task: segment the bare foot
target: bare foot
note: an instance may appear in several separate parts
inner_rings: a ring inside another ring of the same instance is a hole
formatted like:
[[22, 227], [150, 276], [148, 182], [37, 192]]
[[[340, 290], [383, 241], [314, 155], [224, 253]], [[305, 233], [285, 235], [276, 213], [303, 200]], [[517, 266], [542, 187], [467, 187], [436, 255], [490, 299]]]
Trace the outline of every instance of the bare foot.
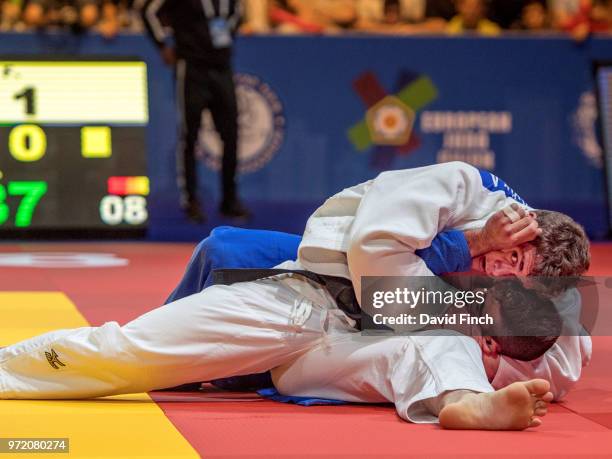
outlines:
[[548, 381], [538, 379], [525, 382], [518, 382], [492, 393], [478, 393], [466, 392], [458, 401], [447, 404], [440, 412], [439, 419], [442, 427], [449, 429], [498, 430], [522, 430], [541, 425], [541, 417], [546, 415], [548, 403], [552, 401], [554, 395], [549, 392], [550, 386]]

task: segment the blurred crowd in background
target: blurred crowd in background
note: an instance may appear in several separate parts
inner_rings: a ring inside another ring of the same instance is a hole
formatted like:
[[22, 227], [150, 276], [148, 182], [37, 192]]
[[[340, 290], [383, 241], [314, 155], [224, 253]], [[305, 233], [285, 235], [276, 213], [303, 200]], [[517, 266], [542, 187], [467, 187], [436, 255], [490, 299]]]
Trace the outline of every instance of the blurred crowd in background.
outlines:
[[[497, 35], [506, 29], [534, 33], [567, 32], [577, 40], [583, 40], [593, 33], [612, 32], [612, 0], [243, 0], [243, 20], [241, 32], [245, 34], [327, 34], [348, 33], [407, 34], [445, 33], [450, 34], [473, 33], [485, 35]], [[15, 31], [68, 28], [75, 32], [94, 30], [110, 39], [120, 32], [140, 33], [143, 29], [139, 11], [148, 0], [0, 0], [1, 10], [0, 30]]]
[[142, 28], [136, 4], [133, 0], [0, 0], [1, 8], [0, 31], [21, 31], [47, 29], [68, 29], [76, 33], [94, 30], [99, 32], [107, 38], [111, 38], [124, 31], [141, 32]]

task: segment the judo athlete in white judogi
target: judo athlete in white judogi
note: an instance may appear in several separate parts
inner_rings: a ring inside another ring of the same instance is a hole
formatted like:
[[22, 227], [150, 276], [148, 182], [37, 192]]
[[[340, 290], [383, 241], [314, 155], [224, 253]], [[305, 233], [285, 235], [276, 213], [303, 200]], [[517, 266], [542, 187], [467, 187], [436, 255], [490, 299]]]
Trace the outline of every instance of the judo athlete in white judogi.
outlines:
[[[494, 318], [494, 326], [456, 322], [443, 329], [425, 331], [406, 336], [364, 336], [359, 333], [333, 332], [321, 343], [292, 361], [272, 370], [272, 377], [275, 387], [281, 394], [296, 397], [339, 400], [362, 403], [394, 403], [399, 417], [415, 423], [435, 422], [438, 416], [446, 416], [445, 422], [451, 421], [446, 407], [467, 397], [470, 412], [472, 391], [482, 394], [494, 394], [488, 402], [498, 406], [488, 413], [479, 412], [476, 418], [478, 428], [501, 429], [517, 427], [516, 421], [522, 419], [517, 425], [524, 427], [534, 420], [532, 416], [541, 416], [546, 413], [546, 403], [553, 398], [548, 381], [534, 380], [526, 385], [512, 384], [497, 392], [489, 383], [498, 371], [500, 355], [495, 350], [496, 340], [484, 335], [508, 336], [506, 353], [513, 347], [528, 360], [540, 355], [551, 346], [562, 327], [562, 319], [552, 301], [523, 288], [518, 280], [501, 280], [488, 289], [485, 305], [480, 315]], [[503, 390], [510, 391], [519, 396], [532, 393], [527, 387], [533, 384], [546, 390], [548, 394], [539, 406], [532, 405], [527, 398], [507, 408]], [[513, 411], [517, 417], [503, 418], [497, 413], [502, 407]], [[544, 335], [539, 339], [509, 338], [517, 333], [524, 333], [530, 336]], [[467, 312], [462, 308], [450, 308], [449, 314], [458, 317]], [[469, 383], [480, 389], [464, 390]]]
[[[492, 430], [522, 429], [539, 425], [538, 418], [546, 414], [547, 404], [553, 398], [548, 381], [540, 379], [514, 383], [497, 391], [489, 384], [482, 360], [483, 353], [476, 338], [459, 335], [440, 336], [440, 330], [430, 334], [425, 333], [412, 336], [381, 338], [363, 336], [359, 333], [332, 333], [325, 342], [319, 344], [292, 362], [271, 370], [275, 386], [280, 393], [300, 397], [324, 398], [362, 403], [393, 403], [399, 416], [405, 420], [416, 423], [436, 423], [439, 416], [447, 416], [440, 421], [447, 428], [470, 428]], [[458, 422], [457, 404], [463, 404]], [[467, 412], [471, 417], [468, 421], [462, 418]]]
[[[123, 326], [112, 321], [102, 326], [52, 332], [0, 350], [0, 399], [51, 399], [84, 398], [147, 391], [193, 382], [266, 371], [285, 364], [318, 345], [333, 330], [353, 331], [353, 321], [339, 309], [326, 290], [298, 276], [283, 276], [226, 286], [214, 286], [194, 295], [154, 310]], [[297, 261], [284, 263], [283, 268], [300, 269], [351, 279], [359, 296], [361, 275], [392, 275], [396, 276], [429, 275], [429, 270], [413, 251], [427, 246], [438, 232], [451, 228], [475, 232], [474, 255], [487, 255], [475, 262], [490, 274], [579, 275], [588, 268], [588, 242], [581, 229], [566, 216], [560, 226], [572, 228], [564, 243], [549, 244], [547, 230], [555, 234], [561, 229], [553, 218], [546, 226], [538, 213], [538, 221], [543, 232], [532, 244], [511, 246], [535, 228], [531, 222], [521, 229], [514, 227], [515, 239], [491, 235], [488, 239], [478, 232], [494, 214], [512, 204], [522, 204], [503, 191], [487, 189], [477, 169], [462, 163], [448, 164], [384, 173], [374, 180], [343, 191], [328, 200], [309, 220]], [[447, 371], [439, 379], [453, 379], [452, 383], [471, 393], [480, 393], [483, 388], [482, 382], [474, 384], [475, 377], [461, 378], [463, 371]], [[557, 350], [579, 366], [589, 349], [577, 342]], [[543, 359], [544, 372], [553, 376], [565, 372], [564, 359]], [[534, 392], [546, 395], [548, 388], [538, 387]], [[520, 369], [527, 374], [535, 368]]]
[[[487, 172], [482, 172], [464, 163], [455, 162], [446, 164], [402, 171], [384, 173], [374, 180], [343, 191], [330, 199], [309, 218], [299, 253], [299, 262], [307, 269], [315, 272], [343, 276], [350, 275], [359, 298], [361, 276], [426, 276], [432, 274], [422, 259], [415, 255], [415, 251], [429, 246], [437, 233], [450, 228], [464, 230], [469, 239], [472, 230], [482, 228], [495, 212], [515, 203], [529, 209], [520, 196], [498, 178]], [[495, 245], [472, 250], [473, 270], [494, 277], [510, 275], [551, 277], [578, 276], [587, 271], [590, 261], [589, 243], [583, 230], [568, 217], [549, 212], [538, 212], [541, 234], [533, 243], [510, 246], [497, 251]], [[514, 382], [537, 378], [549, 380], [555, 400], [561, 400], [580, 377], [582, 368], [589, 363], [592, 351], [591, 338], [574, 331], [566, 331], [543, 357], [531, 362], [519, 361], [502, 356], [492, 384], [497, 389]], [[580, 316], [580, 296], [574, 288], [562, 294], [556, 301], [559, 312], [566, 316]], [[495, 224], [489, 233], [480, 232], [476, 238], [486, 242], [502, 235]], [[530, 228], [525, 228], [513, 236], [518, 237]], [[549, 246], [557, 244], [554, 251]]]

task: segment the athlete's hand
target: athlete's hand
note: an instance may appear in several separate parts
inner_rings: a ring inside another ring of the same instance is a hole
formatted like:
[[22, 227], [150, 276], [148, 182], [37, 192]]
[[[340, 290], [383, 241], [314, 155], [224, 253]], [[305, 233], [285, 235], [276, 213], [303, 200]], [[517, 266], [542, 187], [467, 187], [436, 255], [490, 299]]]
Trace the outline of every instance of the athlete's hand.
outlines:
[[534, 240], [540, 235], [542, 231], [539, 226], [534, 213], [529, 213], [517, 204], [512, 204], [510, 212], [502, 210], [494, 214], [487, 222], [484, 228], [480, 230], [466, 233], [466, 236], [472, 257], [476, 257], [488, 252], [513, 248]]

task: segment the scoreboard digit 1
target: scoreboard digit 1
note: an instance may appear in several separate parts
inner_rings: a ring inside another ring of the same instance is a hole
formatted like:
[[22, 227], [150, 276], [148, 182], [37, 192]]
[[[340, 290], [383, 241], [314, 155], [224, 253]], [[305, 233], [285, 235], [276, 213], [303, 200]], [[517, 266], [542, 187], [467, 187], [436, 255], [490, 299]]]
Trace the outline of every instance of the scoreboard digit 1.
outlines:
[[148, 221], [147, 201], [149, 182], [146, 171], [145, 130], [148, 123], [147, 76], [145, 63], [140, 61], [38, 60], [0, 58], [0, 232], [24, 234], [59, 231], [80, 232], [102, 231], [121, 232], [146, 229]]

